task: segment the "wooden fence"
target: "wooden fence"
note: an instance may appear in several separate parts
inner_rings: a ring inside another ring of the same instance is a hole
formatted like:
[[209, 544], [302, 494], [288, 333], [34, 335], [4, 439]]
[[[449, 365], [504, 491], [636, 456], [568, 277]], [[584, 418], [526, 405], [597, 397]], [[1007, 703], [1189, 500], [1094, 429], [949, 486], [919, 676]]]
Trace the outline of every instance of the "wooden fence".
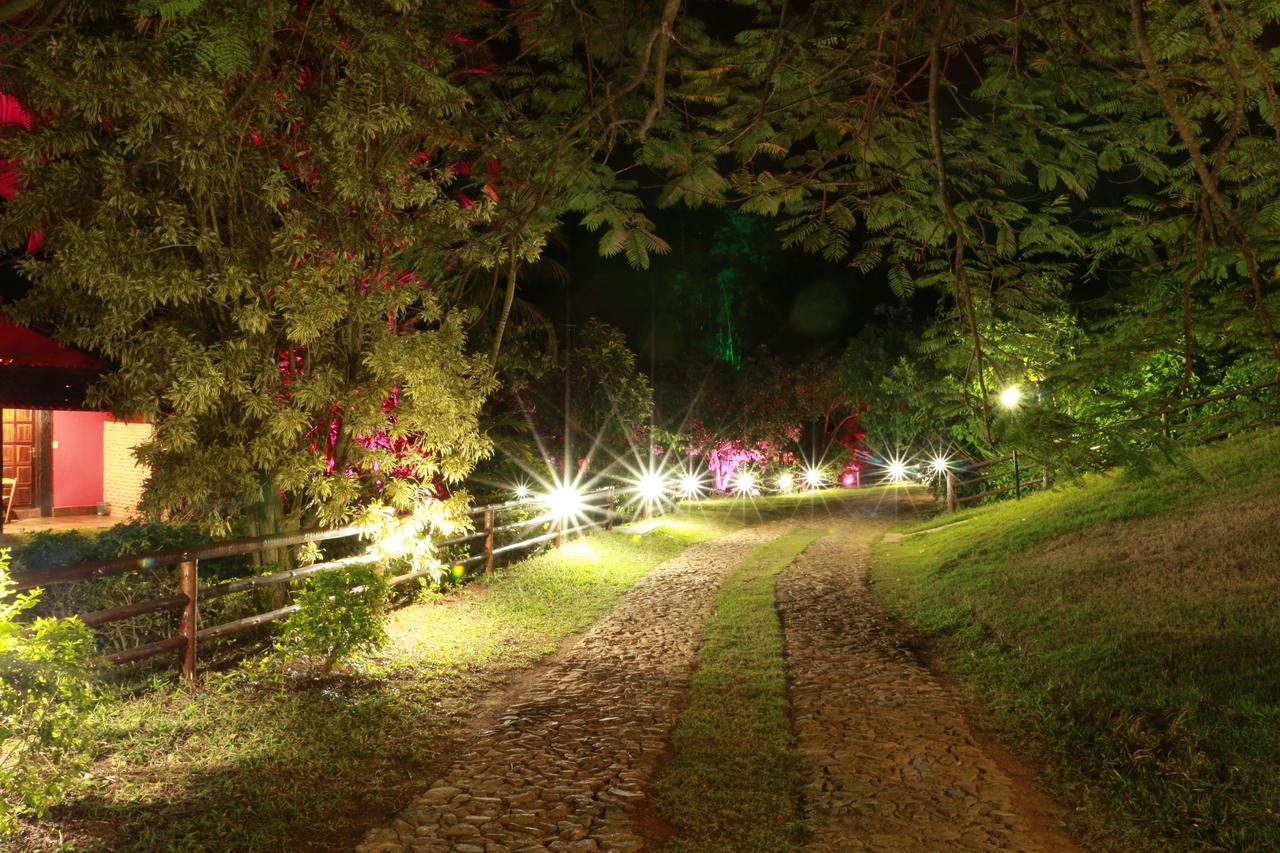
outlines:
[[[1184, 402], [1139, 416], [1105, 425], [1095, 434], [1104, 441], [1089, 448], [1097, 455], [1096, 467], [1105, 467], [1114, 461], [1107, 456], [1106, 437], [1123, 427], [1137, 427], [1137, 434], [1190, 444], [1219, 440], [1232, 434], [1280, 422], [1280, 383], [1271, 381]], [[1012, 493], [1016, 500], [1025, 492], [1048, 488], [1053, 480], [1049, 460], [1030, 458], [1015, 450], [1009, 455], [983, 460], [965, 460], [947, 470], [944, 487], [947, 511], [955, 512], [963, 505], [994, 497], [1004, 497]], [[1213, 407], [1217, 410], [1201, 411], [1201, 407]], [[978, 488], [991, 483], [989, 488]]]
[[[45, 570], [23, 572], [13, 575], [17, 591], [71, 583], [176, 565], [176, 594], [77, 615], [88, 626], [97, 626], [158, 612], [178, 612], [178, 634], [104, 656], [112, 664], [125, 664], [177, 651], [181, 675], [191, 680], [197, 672], [198, 650], [203, 643], [230, 637], [286, 617], [300, 609], [296, 603], [213, 626], [200, 626], [199, 603], [235, 593], [278, 586], [314, 575], [376, 560], [369, 552], [268, 574], [236, 579], [200, 587], [199, 561], [274, 551], [303, 544], [359, 537], [363, 531], [357, 526], [330, 529], [313, 529], [279, 535], [228, 540], [188, 549], [177, 549], [119, 557]], [[497, 561], [551, 540], [558, 548], [569, 534], [602, 526], [609, 530], [617, 517], [617, 489], [607, 488], [583, 495], [581, 520], [571, 526], [540, 511], [529, 518], [497, 523], [516, 510], [544, 507], [538, 497], [471, 508], [469, 515], [478, 521], [473, 531], [433, 543], [441, 550], [465, 545], [474, 553], [452, 565], [481, 566], [485, 575], [491, 574]], [[545, 525], [549, 531], [497, 547], [495, 535]], [[396, 586], [434, 573], [429, 568], [390, 577], [389, 585]]]

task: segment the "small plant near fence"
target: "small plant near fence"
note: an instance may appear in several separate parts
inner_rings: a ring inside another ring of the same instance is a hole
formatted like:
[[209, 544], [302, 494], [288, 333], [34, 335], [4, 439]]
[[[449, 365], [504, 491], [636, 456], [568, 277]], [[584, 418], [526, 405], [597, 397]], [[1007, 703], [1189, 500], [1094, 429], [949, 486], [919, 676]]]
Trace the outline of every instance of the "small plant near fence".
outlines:
[[25, 621], [23, 617], [38, 604], [39, 591], [16, 593], [9, 572], [9, 551], [0, 549], [0, 838], [14, 830], [19, 816], [31, 812], [38, 817], [61, 798], [63, 791], [77, 778], [85, 760], [81, 752], [81, 722], [95, 698], [91, 680], [95, 643], [92, 631], [78, 620], [43, 617]]
[[299, 609], [284, 623], [276, 648], [288, 659], [304, 659], [316, 664], [322, 674], [328, 675], [338, 663], [358, 652], [372, 651], [386, 643], [387, 635], [383, 618], [388, 602], [390, 587], [385, 576], [372, 564], [363, 564], [328, 573], [311, 576], [296, 601]]

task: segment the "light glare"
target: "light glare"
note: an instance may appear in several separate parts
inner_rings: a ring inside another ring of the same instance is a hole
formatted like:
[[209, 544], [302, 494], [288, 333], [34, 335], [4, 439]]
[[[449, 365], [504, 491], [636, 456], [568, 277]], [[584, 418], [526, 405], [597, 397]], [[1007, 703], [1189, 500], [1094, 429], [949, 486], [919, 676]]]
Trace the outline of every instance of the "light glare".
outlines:
[[685, 473], [680, 477], [679, 486], [679, 493], [682, 498], [689, 499], [695, 499], [700, 497], [703, 492], [703, 485], [701, 479], [693, 473]]
[[755, 474], [749, 470], [744, 470], [737, 473], [734, 480], [734, 490], [738, 495], [749, 496], [754, 495], [758, 493], [758, 486]]
[[931, 461], [931, 467], [933, 471], [940, 474], [946, 471], [949, 466], [949, 461], [946, 457], [936, 456]]
[[638, 482], [636, 486], [637, 493], [645, 501], [652, 502], [660, 500], [665, 492], [665, 484], [663, 479], [659, 474], [650, 472], [644, 475]]
[[907, 467], [905, 462], [900, 459], [894, 459], [889, 461], [887, 466], [888, 482], [895, 483], [901, 482], [906, 479], [907, 473]]
[[528, 485], [522, 483], [517, 485], [514, 490], [514, 495], [517, 500], [526, 500], [530, 495], [530, 489]]
[[578, 514], [582, 507], [582, 498], [578, 491], [570, 486], [559, 486], [549, 493], [545, 498], [548, 509], [552, 517], [558, 519], [567, 519]]
[[780, 492], [791, 492], [795, 486], [795, 481], [794, 477], [789, 471], [780, 475], [777, 480], [777, 487]]
[[1016, 385], [1011, 385], [1002, 392], [1000, 398], [1001, 405], [1007, 409], [1015, 409], [1019, 405], [1022, 394], [1020, 387]]

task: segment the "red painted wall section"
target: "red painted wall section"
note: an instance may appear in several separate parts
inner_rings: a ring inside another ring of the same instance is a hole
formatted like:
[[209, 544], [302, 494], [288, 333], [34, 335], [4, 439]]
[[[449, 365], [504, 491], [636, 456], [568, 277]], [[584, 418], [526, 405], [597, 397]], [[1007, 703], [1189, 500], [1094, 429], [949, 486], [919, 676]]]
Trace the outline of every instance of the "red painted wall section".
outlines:
[[103, 500], [104, 424], [110, 415], [102, 412], [53, 411], [53, 502], [55, 508], [94, 506]]

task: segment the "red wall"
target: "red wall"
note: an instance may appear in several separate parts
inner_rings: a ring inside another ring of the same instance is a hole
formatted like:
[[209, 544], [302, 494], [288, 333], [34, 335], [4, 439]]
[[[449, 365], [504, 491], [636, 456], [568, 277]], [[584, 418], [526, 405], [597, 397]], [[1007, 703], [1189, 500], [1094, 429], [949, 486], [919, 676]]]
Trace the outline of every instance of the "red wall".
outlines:
[[93, 506], [103, 500], [103, 429], [109, 414], [102, 412], [53, 411], [53, 503], [55, 508]]

